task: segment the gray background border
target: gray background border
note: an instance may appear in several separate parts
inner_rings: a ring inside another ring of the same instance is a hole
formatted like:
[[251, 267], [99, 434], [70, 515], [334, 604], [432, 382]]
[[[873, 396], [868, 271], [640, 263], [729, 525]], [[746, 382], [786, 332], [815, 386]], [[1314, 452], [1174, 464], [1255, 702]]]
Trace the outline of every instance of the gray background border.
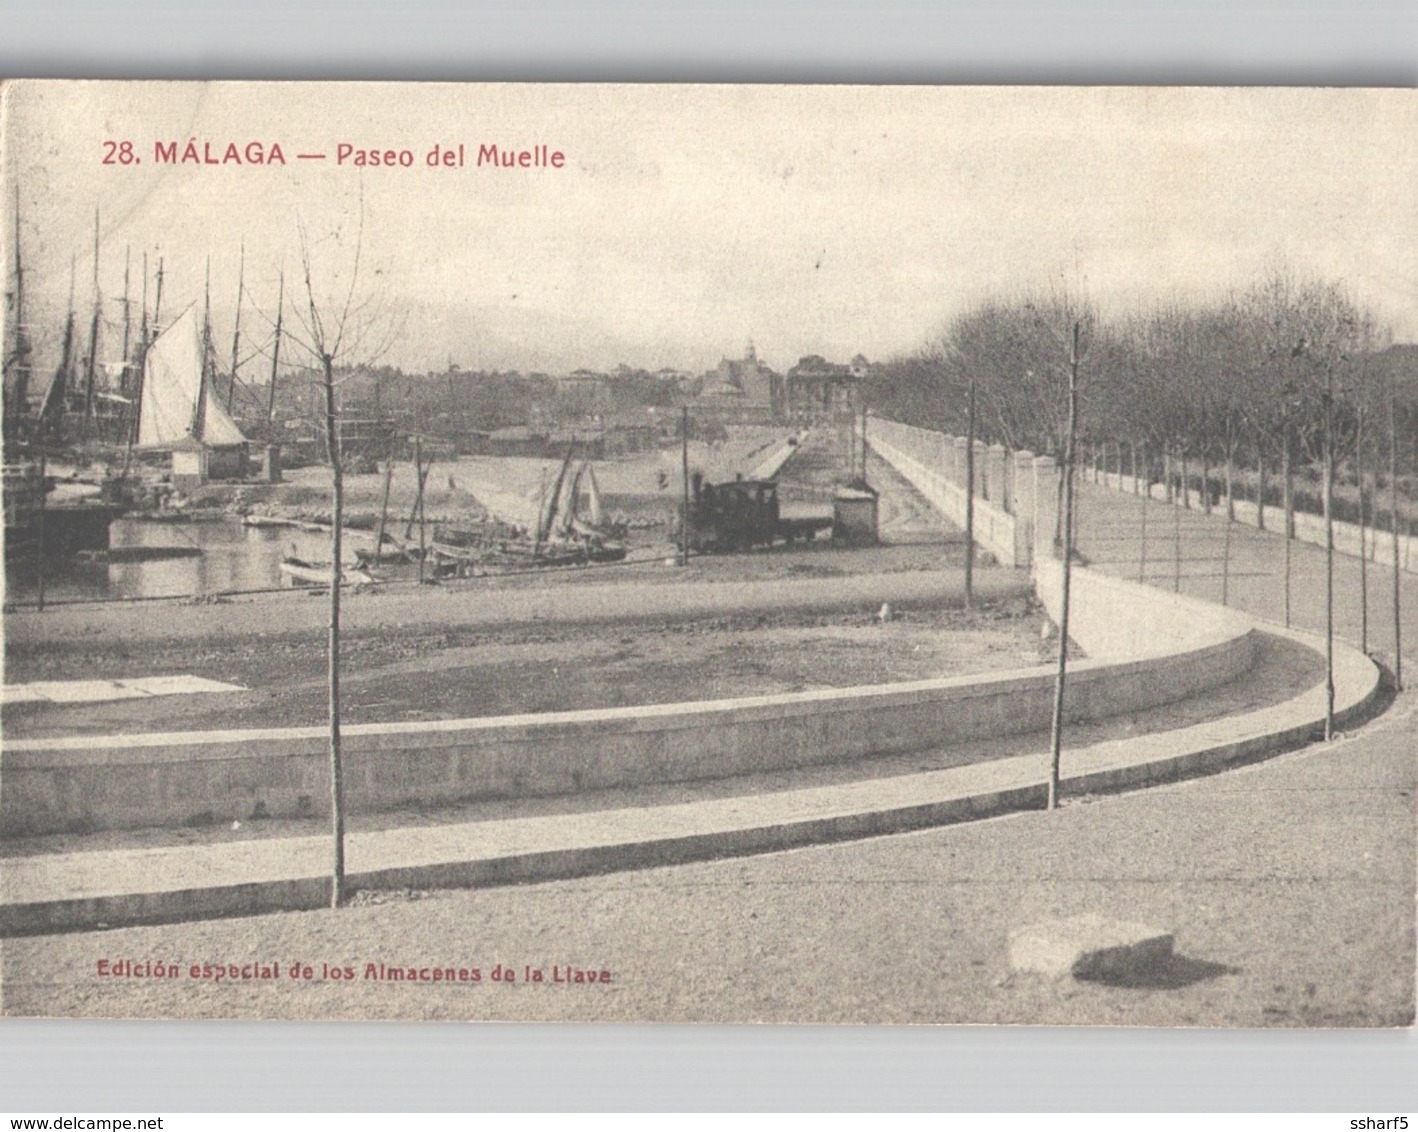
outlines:
[[[658, 1027], [390, 1024], [114, 1023], [6, 1020], [0, 1023], [0, 1101], [11, 1111], [630, 1109], [1246, 1110], [1378, 1112], [1418, 1109], [1418, 1037], [1415, 1033], [1086, 1031], [988, 1028]], [[127, 4], [58, 0], [45, 4], [0, 0], [0, 74], [13, 77], [401, 79], [625, 81], [1418, 85], [1418, 7], [1409, 0], [1186, 1], [1165, 6], [1122, 2], [866, 3], [734, 0], [685, 8], [640, 0], [588, 3], [320, 2], [261, 0], [210, 8], [167, 0]]]

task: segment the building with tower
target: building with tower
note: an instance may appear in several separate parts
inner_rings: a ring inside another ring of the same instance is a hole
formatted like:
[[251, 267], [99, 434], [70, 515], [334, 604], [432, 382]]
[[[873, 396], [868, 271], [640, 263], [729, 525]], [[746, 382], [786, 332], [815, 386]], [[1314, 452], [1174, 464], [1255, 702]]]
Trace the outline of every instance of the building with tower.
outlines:
[[722, 359], [716, 368], [706, 373], [696, 408], [712, 411], [723, 423], [771, 423], [785, 420], [787, 407], [783, 377], [761, 362], [750, 340], [741, 359]]

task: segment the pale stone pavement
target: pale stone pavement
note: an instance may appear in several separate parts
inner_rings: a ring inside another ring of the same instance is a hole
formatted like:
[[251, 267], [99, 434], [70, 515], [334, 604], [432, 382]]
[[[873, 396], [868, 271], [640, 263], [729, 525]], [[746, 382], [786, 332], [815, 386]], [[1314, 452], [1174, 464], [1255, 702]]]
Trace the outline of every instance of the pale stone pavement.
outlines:
[[[1076, 546], [1091, 566], [1104, 572], [1221, 603], [1224, 589], [1228, 605], [1281, 625], [1285, 619], [1284, 540], [1276, 533], [1224, 520], [1224, 506], [1216, 506], [1210, 516], [1154, 500], [1147, 502], [1146, 559], [1143, 555], [1142, 523], [1143, 497], [1119, 493], [1085, 479], [1080, 479]], [[1291, 627], [1319, 634], [1324, 632], [1325, 556], [1323, 547], [1291, 540]], [[1368, 563], [1368, 652], [1393, 667], [1393, 569], [1383, 561]], [[1337, 635], [1357, 646], [1362, 644], [1360, 559], [1336, 553], [1335, 558], [1335, 626]], [[1402, 642], [1408, 683], [1418, 682], [1418, 575], [1400, 571]], [[1267, 525], [1278, 527], [1283, 520], [1279, 509], [1267, 509]], [[1228, 524], [1230, 528], [1229, 580], [1224, 564]], [[1179, 528], [1181, 541], [1180, 572], [1177, 568], [1176, 534]]]

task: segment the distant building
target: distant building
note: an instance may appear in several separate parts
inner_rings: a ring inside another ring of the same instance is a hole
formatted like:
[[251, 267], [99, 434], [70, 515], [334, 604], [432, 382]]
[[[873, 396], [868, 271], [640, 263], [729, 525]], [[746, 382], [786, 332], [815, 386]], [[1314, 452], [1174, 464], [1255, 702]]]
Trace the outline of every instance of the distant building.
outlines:
[[591, 414], [603, 410], [610, 402], [610, 379], [607, 374], [586, 368], [578, 368], [556, 378], [557, 392], [562, 407], [565, 411]]
[[849, 418], [858, 411], [861, 401], [861, 381], [870, 370], [869, 362], [860, 353], [848, 364], [831, 363], [818, 354], [805, 356], [786, 374], [787, 396], [787, 413], [790, 420], [798, 424], [828, 423]]
[[578, 427], [554, 429], [547, 438], [542, 455], [559, 459], [564, 458], [568, 451], [572, 452], [576, 458], [597, 460], [605, 458], [607, 454], [606, 431], [599, 427], [582, 428]]
[[556, 378], [558, 391], [565, 394], [575, 394], [593, 396], [609, 381], [607, 375], [587, 368], [579, 368]]
[[674, 384], [681, 393], [690, 393], [697, 384], [699, 379], [693, 374], [686, 370], [677, 369], [670, 367], [665, 367], [655, 372], [655, 377], [662, 382]]
[[766, 423], [784, 420], [786, 409], [783, 378], [759, 360], [753, 344], [749, 341], [742, 359], [723, 359], [716, 368], [706, 374], [698, 399], [698, 407], [713, 411], [724, 423]]
[[548, 436], [544, 433], [537, 432], [526, 426], [509, 426], [490, 433], [486, 441], [487, 449], [491, 454], [501, 456], [526, 456], [537, 457], [545, 454], [548, 444]]

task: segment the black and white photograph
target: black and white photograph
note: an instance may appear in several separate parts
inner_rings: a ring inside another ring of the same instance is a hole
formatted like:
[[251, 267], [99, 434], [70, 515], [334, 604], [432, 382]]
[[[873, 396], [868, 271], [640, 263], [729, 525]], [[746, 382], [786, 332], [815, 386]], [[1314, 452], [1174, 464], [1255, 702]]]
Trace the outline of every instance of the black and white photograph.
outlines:
[[1418, 581], [1418, 94], [1385, 88], [96, 81], [20, 80], [0, 88], [0, 248], [4, 248], [4, 674], [0, 713], [0, 1014], [57, 1018], [972, 1025], [1380, 1030], [1414, 1024]]

